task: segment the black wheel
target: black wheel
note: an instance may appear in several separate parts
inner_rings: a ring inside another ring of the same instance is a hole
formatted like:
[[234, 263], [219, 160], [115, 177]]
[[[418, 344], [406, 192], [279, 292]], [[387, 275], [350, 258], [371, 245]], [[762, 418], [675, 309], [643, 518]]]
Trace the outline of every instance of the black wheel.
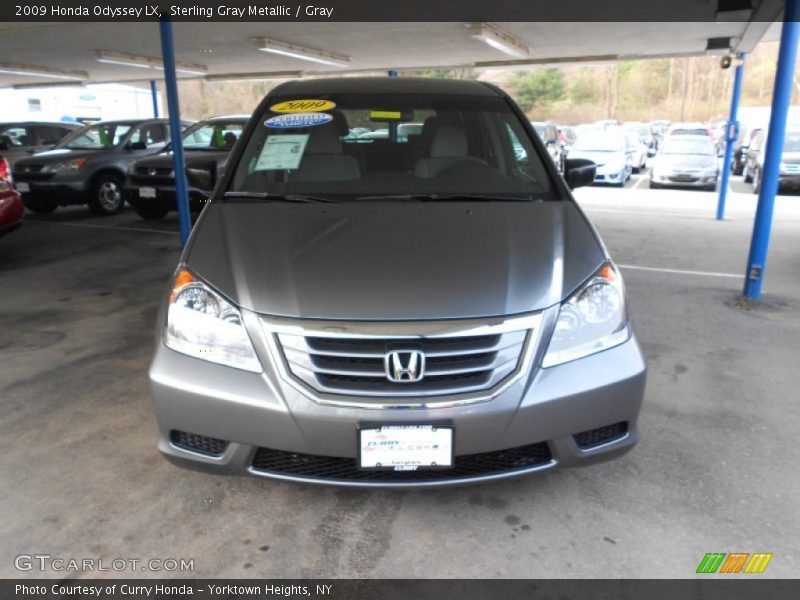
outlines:
[[170, 209], [157, 205], [142, 203], [135, 206], [135, 210], [138, 215], [144, 219], [151, 220], [159, 220], [164, 218], [168, 213]]
[[100, 215], [111, 215], [120, 212], [124, 206], [125, 202], [122, 185], [122, 177], [116, 174], [111, 173], [99, 175], [92, 185], [91, 196], [89, 203], [90, 210], [94, 213]]
[[742, 170], [742, 174], [744, 175], [744, 182], [747, 183], [751, 183], [753, 182], [753, 178], [749, 171], [745, 166]]
[[57, 209], [58, 205], [56, 201], [51, 199], [35, 198], [23, 198], [23, 202], [26, 208], [35, 213], [40, 214], [46, 214], [51, 213]]
[[660, 189], [661, 186], [658, 184], [651, 180], [650, 179], [649, 185], [649, 189]]
[[744, 168], [744, 163], [736, 159], [734, 159], [732, 163], [732, 171], [734, 175], [742, 175]]

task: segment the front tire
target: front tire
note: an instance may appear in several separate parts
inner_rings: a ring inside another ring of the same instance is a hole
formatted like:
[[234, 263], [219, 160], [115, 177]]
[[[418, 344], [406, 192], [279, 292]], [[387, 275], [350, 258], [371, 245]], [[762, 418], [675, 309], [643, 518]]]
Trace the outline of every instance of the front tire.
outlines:
[[56, 201], [51, 199], [35, 198], [23, 198], [23, 203], [27, 209], [36, 214], [48, 214], [53, 212], [59, 207]]
[[122, 178], [116, 174], [110, 173], [108, 174], [100, 175], [92, 185], [91, 194], [89, 205], [90, 210], [97, 215], [106, 216], [115, 214], [121, 211], [125, 203]]

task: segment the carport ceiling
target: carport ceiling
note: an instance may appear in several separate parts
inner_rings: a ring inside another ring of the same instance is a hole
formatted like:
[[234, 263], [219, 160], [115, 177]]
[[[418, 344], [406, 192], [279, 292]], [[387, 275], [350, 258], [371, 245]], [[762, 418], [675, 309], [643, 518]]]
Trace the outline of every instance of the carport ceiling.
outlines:
[[[305, 74], [343, 73], [393, 68], [402, 69], [467, 66], [490, 67], [604, 62], [622, 59], [704, 54], [708, 38], [730, 37], [733, 50], [749, 52], [769, 32], [783, 5], [779, 0], [764, 0], [748, 22], [609, 23], [513, 22], [493, 24], [530, 47], [529, 58], [516, 59], [472, 36], [469, 28], [462, 22], [364, 23], [347, 22], [327, 23], [311, 22], [289, 23], [265, 22], [179, 22], [174, 24], [175, 51], [178, 62], [205, 66], [210, 77], [251, 74], [266, 76], [301, 71]], [[160, 38], [157, 23], [3, 23], [0, 28], [0, 62], [86, 73], [88, 83], [133, 82], [161, 78], [161, 71], [97, 62], [97, 52], [110, 52], [160, 58]], [[344, 69], [257, 50], [255, 38], [267, 38], [350, 58]], [[54, 78], [0, 72], [0, 86], [57, 82]], [[695, 4], [698, 0], [669, 0]], [[198, 76], [178, 73], [182, 79]]]

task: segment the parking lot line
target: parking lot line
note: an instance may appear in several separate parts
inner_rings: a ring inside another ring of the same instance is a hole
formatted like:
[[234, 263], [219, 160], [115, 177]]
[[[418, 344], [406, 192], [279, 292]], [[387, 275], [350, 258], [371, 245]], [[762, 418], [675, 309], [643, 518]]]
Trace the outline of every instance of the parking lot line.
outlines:
[[636, 270], [674, 274], [701, 276], [743, 279], [743, 275], [730, 273], [718, 272], [700, 271], [677, 269], [653, 267], [634, 265], [619, 264], [618, 266], [623, 269]]
[[154, 233], [172, 235], [179, 235], [179, 232], [144, 228], [124, 227], [120, 226], [102, 225], [83, 223], [73, 223], [49, 221], [40, 221], [26, 220], [26, 225], [30, 223], [67, 226], [100, 229], [105, 229], [121, 231]]
[[637, 182], [633, 187], [633, 189], [638, 189], [641, 185], [643, 183], [647, 180], [646, 179], [644, 176], [640, 176]]

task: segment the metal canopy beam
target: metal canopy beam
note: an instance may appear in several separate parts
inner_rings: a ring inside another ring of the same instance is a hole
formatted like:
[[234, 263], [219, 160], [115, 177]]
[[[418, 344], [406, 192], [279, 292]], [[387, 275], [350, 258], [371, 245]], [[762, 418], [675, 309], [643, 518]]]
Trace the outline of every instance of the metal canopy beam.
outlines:
[[179, 221], [181, 245], [185, 246], [191, 231], [191, 222], [187, 191], [187, 185], [184, 156], [182, 141], [182, 130], [180, 116], [172, 30], [172, 23], [167, 17], [159, 22], [164, 71], [164, 79], [166, 88], [168, 104], [170, 136], [174, 170], [176, 199]]
[[787, 0], [784, 14], [776, 76], [774, 86], [771, 114], [767, 135], [764, 164], [747, 266], [745, 274], [744, 296], [749, 299], [758, 300], [761, 295], [772, 223], [775, 198], [778, 188], [788, 111], [793, 91], [793, 78], [795, 70], [800, 28], [800, 0]]

